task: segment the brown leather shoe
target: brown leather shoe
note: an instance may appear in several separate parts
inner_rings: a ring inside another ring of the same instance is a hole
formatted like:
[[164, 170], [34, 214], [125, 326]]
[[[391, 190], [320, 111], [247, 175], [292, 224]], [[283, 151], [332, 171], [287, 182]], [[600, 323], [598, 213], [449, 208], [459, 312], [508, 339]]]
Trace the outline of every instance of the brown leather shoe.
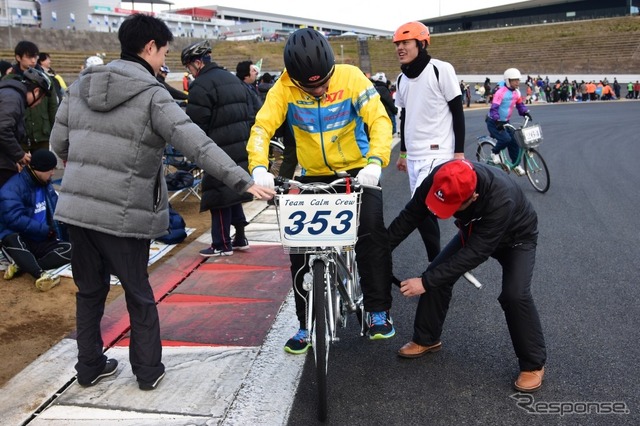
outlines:
[[542, 369], [534, 371], [521, 371], [517, 379], [514, 384], [515, 389], [522, 392], [533, 392], [541, 388], [544, 374], [544, 366]]
[[442, 347], [442, 342], [437, 342], [436, 344], [428, 346], [423, 346], [416, 343], [412, 341], [410, 341], [398, 350], [398, 356], [405, 358], [417, 358], [431, 352], [435, 352], [439, 351]]

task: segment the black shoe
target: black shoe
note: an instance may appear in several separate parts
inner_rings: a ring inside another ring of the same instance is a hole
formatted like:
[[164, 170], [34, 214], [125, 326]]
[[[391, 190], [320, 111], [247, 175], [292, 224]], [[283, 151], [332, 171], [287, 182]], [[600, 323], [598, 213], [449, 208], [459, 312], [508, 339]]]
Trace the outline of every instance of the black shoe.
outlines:
[[118, 361], [114, 359], [108, 359], [102, 372], [90, 382], [83, 382], [78, 379], [78, 384], [84, 387], [89, 387], [93, 386], [97, 384], [104, 378], [113, 375], [117, 369]]
[[139, 381], [139, 389], [144, 391], [148, 391], [155, 390], [164, 377], [165, 376], [165, 372], [163, 372], [154, 382], [150, 383], [143, 382]]

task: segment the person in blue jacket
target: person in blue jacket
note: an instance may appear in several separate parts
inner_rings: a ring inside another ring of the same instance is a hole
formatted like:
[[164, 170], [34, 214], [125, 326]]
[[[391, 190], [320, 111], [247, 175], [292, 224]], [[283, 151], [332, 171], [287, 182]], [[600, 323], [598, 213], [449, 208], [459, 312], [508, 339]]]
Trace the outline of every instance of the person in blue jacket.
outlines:
[[51, 183], [57, 160], [54, 154], [47, 150], [40, 150], [33, 153], [30, 163], [19, 173], [10, 178], [0, 190], [0, 240], [3, 253], [11, 262], [4, 274], [4, 279], [9, 280], [22, 271], [29, 272], [35, 279], [35, 287], [41, 291], [47, 291], [59, 284], [60, 276], [50, 274], [47, 270], [55, 269], [70, 263], [72, 251], [71, 244], [63, 239], [64, 230], [60, 223], [52, 220], [58, 197]]

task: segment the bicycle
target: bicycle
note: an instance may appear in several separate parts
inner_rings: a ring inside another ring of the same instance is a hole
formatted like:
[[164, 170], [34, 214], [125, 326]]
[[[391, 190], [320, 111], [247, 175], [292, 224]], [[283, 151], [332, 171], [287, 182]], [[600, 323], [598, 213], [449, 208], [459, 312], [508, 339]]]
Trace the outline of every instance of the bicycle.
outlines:
[[[282, 245], [288, 254], [308, 254], [309, 271], [303, 277], [303, 287], [306, 291], [306, 319], [309, 331], [309, 342], [312, 346], [315, 360], [318, 395], [318, 419], [323, 422], [327, 416], [327, 375], [330, 347], [339, 340], [337, 329], [346, 327], [349, 314], [355, 314], [360, 324], [360, 335], [364, 336], [367, 331], [362, 291], [360, 286], [354, 251], [356, 240], [362, 193], [364, 186], [346, 175], [329, 183], [304, 183], [280, 177], [276, 179], [276, 210]], [[377, 186], [365, 186], [381, 190]]]
[[270, 141], [269, 145], [268, 160], [268, 171], [274, 175], [274, 176], [278, 176], [280, 169], [282, 163], [284, 158], [284, 153], [285, 147], [282, 138], [275, 138]]
[[492, 136], [482, 136], [477, 139], [478, 145], [476, 155], [477, 160], [494, 166], [500, 167], [509, 172], [523, 162], [525, 173], [535, 190], [541, 193], [547, 192], [550, 186], [550, 175], [545, 161], [536, 148], [542, 143], [543, 137], [541, 129], [538, 124], [528, 126], [529, 121], [529, 117], [525, 117], [523, 124], [518, 128], [506, 122], [504, 127], [510, 131], [518, 144], [519, 149], [517, 158], [514, 162], [510, 162], [510, 158], [506, 149], [501, 150], [499, 154], [502, 162], [498, 165], [491, 160], [491, 153], [497, 142]]

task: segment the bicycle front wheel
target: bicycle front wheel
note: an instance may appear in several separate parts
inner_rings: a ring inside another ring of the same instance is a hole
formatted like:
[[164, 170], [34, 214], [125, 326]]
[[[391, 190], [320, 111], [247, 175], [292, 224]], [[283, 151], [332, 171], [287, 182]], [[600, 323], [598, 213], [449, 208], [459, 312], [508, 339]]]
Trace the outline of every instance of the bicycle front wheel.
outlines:
[[533, 187], [539, 192], [543, 193], [547, 192], [550, 186], [550, 175], [546, 163], [540, 154], [535, 149], [531, 148], [524, 153], [524, 167], [528, 178]]
[[478, 162], [485, 163], [491, 163], [491, 155], [494, 144], [488, 141], [484, 141], [479, 143], [477, 150], [476, 155]]
[[328, 303], [330, 303], [328, 291], [325, 281], [325, 263], [321, 260], [316, 260], [313, 264], [313, 306], [315, 322], [314, 329], [314, 333], [315, 341], [312, 343], [315, 357], [316, 373], [318, 396], [318, 420], [325, 421], [327, 416], [327, 373], [329, 349], [329, 340], [326, 308]]

